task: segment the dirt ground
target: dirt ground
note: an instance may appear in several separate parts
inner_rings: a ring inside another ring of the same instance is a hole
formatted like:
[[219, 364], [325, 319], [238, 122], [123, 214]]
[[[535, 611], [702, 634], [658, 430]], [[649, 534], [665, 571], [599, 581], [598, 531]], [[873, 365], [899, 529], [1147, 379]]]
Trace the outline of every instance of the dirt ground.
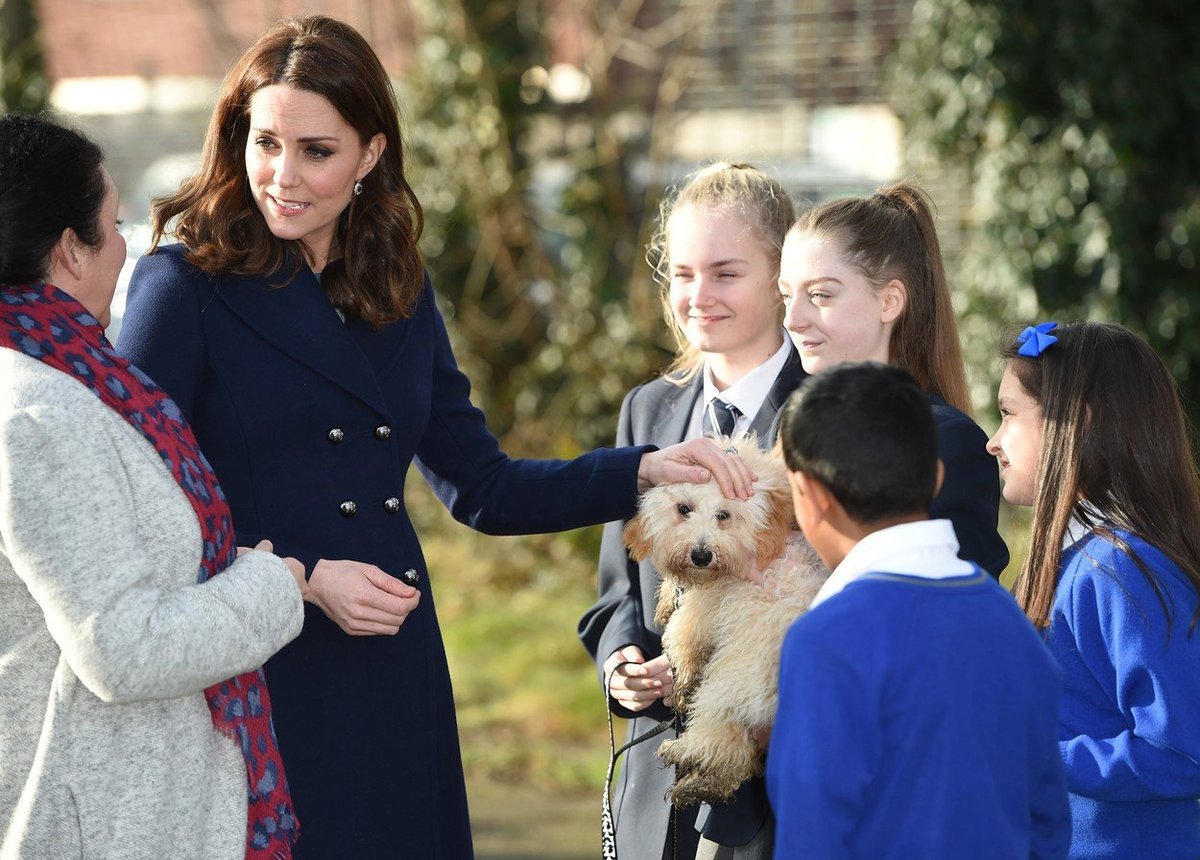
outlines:
[[601, 797], [598, 789], [595, 796], [547, 792], [525, 787], [467, 779], [476, 860], [594, 860], [600, 857], [600, 817]]

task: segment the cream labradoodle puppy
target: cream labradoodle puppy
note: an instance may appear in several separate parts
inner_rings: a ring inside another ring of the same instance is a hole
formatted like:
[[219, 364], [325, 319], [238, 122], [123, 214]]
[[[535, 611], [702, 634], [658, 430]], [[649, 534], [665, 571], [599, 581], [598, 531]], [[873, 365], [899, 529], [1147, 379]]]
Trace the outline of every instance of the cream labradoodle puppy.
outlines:
[[780, 650], [789, 625], [806, 609], [829, 573], [803, 537], [790, 530], [793, 523], [791, 493], [782, 461], [760, 450], [753, 438], [737, 440], [719, 439], [717, 444], [734, 447], [758, 476], [754, 495], [746, 501], [726, 499], [716, 483], [661, 485], [642, 494], [637, 515], [628, 524], [623, 537], [635, 561], [649, 557], [662, 577], [655, 620], [665, 626], [663, 646], [674, 672], [674, 707], [686, 716], [686, 728], [678, 739], [661, 744], [662, 760], [678, 769], [669, 797], [678, 806], [727, 800], [744, 780], [762, 774], [764, 755], [753, 733], [770, 730], [775, 716]]

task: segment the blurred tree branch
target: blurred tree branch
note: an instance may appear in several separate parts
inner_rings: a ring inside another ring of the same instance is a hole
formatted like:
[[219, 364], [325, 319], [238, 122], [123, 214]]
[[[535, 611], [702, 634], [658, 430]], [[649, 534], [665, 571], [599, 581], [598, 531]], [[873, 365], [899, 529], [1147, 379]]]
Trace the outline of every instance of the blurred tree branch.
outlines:
[[196, 9], [203, 21], [218, 64], [223, 68], [231, 66], [240, 56], [245, 46], [240, 45], [216, 0], [191, 0], [192, 6]]
[[39, 25], [34, 0], [0, 0], [0, 110], [17, 110], [36, 115], [46, 109], [49, 101], [49, 84], [46, 78], [44, 56], [39, 34]]
[[1200, 298], [1196, 262], [1200, 251], [1200, 62], [1194, 44], [1200, 29], [1200, 5], [1128, 0], [997, 1], [917, 0], [910, 39], [903, 46], [892, 86], [918, 159], [940, 159], [970, 168], [976, 216], [960, 277], [969, 294], [964, 338], [969, 348], [995, 345], [995, 335], [979, 339], [972, 328], [991, 327], [1014, 316], [1029, 323], [1038, 306], [1058, 318], [1091, 317], [1120, 321], [1143, 333], [1171, 367], [1196, 418], [1200, 389]]
[[633, 164], [662, 161], [670, 138], [657, 128], [660, 110], [667, 118], [680, 92], [689, 40], [706, 31], [722, 2], [657, 3], [650, 0], [445, 0], [417, 0], [416, 15], [421, 31], [416, 67], [401, 99], [409, 117], [410, 167], [428, 218], [424, 247], [461, 360], [480, 387], [476, 394], [497, 433], [518, 433], [517, 446], [549, 456], [611, 440], [621, 396], [667, 363], [656, 289], [642, 260], [647, 225], [661, 188], [646, 188], [634, 177]]

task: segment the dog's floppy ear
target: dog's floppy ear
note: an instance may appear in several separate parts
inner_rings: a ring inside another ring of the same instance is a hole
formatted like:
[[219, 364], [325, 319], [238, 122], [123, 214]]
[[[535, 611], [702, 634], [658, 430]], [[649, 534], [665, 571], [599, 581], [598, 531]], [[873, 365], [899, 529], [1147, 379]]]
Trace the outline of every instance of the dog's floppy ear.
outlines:
[[635, 561], [640, 562], [649, 556], [651, 548], [644, 523], [643, 515], [640, 513], [627, 523], [623, 531], [623, 541], [629, 552], [630, 557]]
[[783, 554], [794, 519], [789, 485], [782, 488], [774, 487], [766, 491], [769, 499], [766, 528], [759, 538], [756, 550], [756, 556], [759, 568], [764, 568], [771, 562]]

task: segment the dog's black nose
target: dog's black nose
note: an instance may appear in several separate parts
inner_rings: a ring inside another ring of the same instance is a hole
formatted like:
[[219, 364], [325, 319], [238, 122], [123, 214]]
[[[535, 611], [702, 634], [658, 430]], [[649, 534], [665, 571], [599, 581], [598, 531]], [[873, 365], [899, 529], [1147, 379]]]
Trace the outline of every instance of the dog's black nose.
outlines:
[[694, 566], [702, 568], [707, 566], [713, 561], [713, 553], [709, 548], [702, 546], [698, 547], [693, 547], [690, 552], [690, 560]]

